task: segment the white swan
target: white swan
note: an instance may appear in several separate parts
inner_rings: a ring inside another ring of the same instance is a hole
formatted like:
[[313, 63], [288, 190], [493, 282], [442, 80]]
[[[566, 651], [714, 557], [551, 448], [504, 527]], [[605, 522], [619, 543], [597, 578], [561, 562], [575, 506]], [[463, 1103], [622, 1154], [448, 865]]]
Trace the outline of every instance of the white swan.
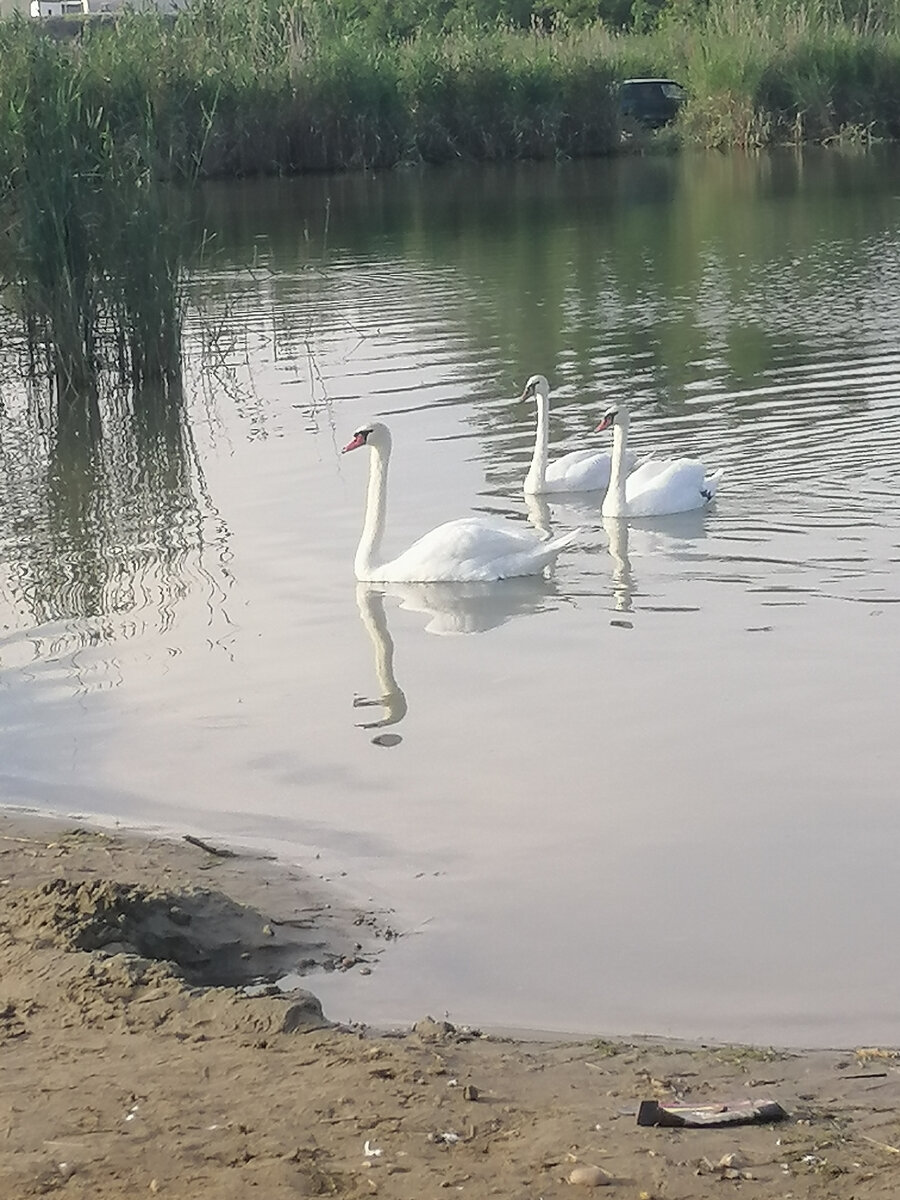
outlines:
[[[545, 376], [537, 374], [530, 377], [520, 398], [523, 401], [532, 397], [537, 401], [537, 425], [535, 446], [532, 461], [524, 482], [523, 489], [526, 495], [575, 492], [606, 489], [610, 481], [611, 467], [611, 456], [609, 452], [587, 449], [574, 451], [549, 462], [549, 385]], [[634, 463], [635, 456], [629, 452], [626, 461], [630, 467]]]
[[481, 517], [470, 517], [446, 523], [427, 533], [395, 559], [383, 562], [380, 553], [386, 513], [387, 474], [392, 442], [389, 430], [383, 423], [374, 422], [358, 429], [349, 443], [342, 449], [344, 453], [367, 445], [371, 452], [365, 521], [354, 563], [356, 579], [369, 582], [460, 582], [493, 581], [510, 577], [539, 574], [577, 535], [577, 530], [547, 541], [509, 523]]
[[679, 513], [703, 507], [712, 500], [723, 472], [719, 470], [710, 474], [701, 462], [691, 458], [668, 459], [649, 459], [628, 475], [625, 461], [629, 414], [623, 402], [604, 413], [597, 432], [613, 427], [613, 446], [610, 484], [601, 509], [603, 517], [645, 517]]

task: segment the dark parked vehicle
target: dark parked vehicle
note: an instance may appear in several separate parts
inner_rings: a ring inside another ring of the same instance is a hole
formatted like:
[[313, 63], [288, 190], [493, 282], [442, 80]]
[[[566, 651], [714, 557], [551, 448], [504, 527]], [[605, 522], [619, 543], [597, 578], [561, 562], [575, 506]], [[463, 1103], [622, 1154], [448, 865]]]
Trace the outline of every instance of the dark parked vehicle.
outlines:
[[635, 78], [626, 80], [620, 85], [619, 94], [620, 111], [623, 119], [630, 118], [649, 128], [658, 128], [665, 125], [675, 117], [687, 96], [682, 86], [673, 80], [661, 78]]

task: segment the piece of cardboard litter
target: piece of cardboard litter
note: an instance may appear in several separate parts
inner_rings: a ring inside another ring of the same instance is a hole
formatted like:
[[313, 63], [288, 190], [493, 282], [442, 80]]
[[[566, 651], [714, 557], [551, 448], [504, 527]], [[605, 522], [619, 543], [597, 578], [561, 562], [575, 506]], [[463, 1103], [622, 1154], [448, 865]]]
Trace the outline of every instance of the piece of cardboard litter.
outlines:
[[776, 1101], [769, 1099], [747, 1100], [695, 1104], [646, 1100], [641, 1102], [637, 1116], [637, 1124], [641, 1126], [700, 1127], [736, 1124], [773, 1122], [785, 1119], [789, 1115]]

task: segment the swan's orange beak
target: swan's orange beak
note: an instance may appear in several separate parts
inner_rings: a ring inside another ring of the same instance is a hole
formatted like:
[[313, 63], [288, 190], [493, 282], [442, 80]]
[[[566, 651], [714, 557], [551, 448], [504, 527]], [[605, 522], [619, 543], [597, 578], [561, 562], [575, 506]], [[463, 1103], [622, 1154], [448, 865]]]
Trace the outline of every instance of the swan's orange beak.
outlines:
[[610, 414], [606, 414], [601, 421], [596, 427], [595, 431], [600, 432], [605, 430], [611, 426], [613, 422], [613, 416]]
[[342, 453], [354, 450], [366, 444], [365, 436], [361, 433], [357, 433], [342, 449]]

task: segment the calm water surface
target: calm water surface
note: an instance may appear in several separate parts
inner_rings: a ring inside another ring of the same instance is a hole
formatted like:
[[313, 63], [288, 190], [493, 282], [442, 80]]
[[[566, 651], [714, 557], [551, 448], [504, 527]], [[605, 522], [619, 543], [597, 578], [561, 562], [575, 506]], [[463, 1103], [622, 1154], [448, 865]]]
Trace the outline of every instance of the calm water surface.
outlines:
[[[106, 411], [99, 422], [51, 421], [17, 388], [15, 362], [5, 355], [0, 426], [0, 703], [3, 803], [220, 837], [276, 851], [386, 910], [404, 935], [366, 978], [352, 973], [311, 979], [333, 1017], [385, 1022], [447, 1012], [457, 1021], [581, 1032], [635, 1032], [814, 1044], [900, 1042], [900, 965], [892, 919], [900, 904], [897, 703], [900, 578], [900, 194], [897, 156], [832, 154], [747, 160], [723, 156], [216, 186], [203, 199], [217, 254], [195, 279], [184, 411]], [[377, 414], [394, 430], [387, 551], [398, 550], [432, 525], [474, 509], [584, 531], [550, 578], [482, 588], [356, 588], [351, 565], [362, 517], [367, 457], [338, 453], [357, 424]], [[593, 443], [592, 429], [609, 399], [628, 399], [636, 449], [695, 454], [727, 473], [713, 510], [605, 529], [596, 496], [528, 512], [520, 491], [534, 436], [534, 410], [515, 398], [536, 370], [553, 384], [552, 446], [560, 451]]]

